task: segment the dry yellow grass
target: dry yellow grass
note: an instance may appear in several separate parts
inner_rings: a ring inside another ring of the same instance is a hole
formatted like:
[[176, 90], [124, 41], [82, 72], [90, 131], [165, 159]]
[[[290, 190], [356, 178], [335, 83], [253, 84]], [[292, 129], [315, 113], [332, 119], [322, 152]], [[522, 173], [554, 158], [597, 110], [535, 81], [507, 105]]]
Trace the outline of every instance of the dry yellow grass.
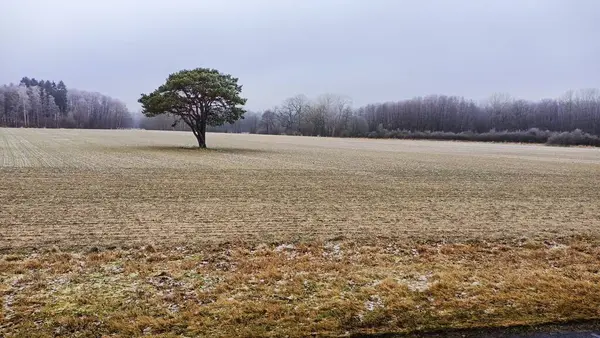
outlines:
[[190, 149], [195, 141], [190, 134], [173, 132], [0, 129], [0, 300], [0, 335], [27, 335], [34, 329], [41, 335], [142, 334], [228, 336], [288, 335], [399, 332], [455, 327], [524, 324], [598, 318], [600, 255], [597, 248], [600, 231], [600, 149], [562, 148], [528, 145], [210, 134], [208, 151]]

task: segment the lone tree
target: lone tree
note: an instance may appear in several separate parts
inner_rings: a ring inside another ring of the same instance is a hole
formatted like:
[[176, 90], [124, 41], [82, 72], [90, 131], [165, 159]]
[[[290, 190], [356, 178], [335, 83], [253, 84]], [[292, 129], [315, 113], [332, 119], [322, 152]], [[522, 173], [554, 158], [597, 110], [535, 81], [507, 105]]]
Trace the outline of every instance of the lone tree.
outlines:
[[245, 98], [240, 97], [242, 86], [237, 83], [238, 79], [227, 74], [223, 74], [214, 69], [198, 68], [191, 70], [183, 70], [169, 75], [165, 83], [150, 94], [143, 94], [139, 100], [142, 105], [142, 113], [146, 116], [151, 117], [163, 114], [171, 114], [177, 118], [172, 126], [182, 121], [188, 125], [197, 139], [200, 148], [206, 148], [206, 125], [217, 126], [226, 123], [232, 123], [243, 117], [245, 111], [242, 107], [246, 102]]

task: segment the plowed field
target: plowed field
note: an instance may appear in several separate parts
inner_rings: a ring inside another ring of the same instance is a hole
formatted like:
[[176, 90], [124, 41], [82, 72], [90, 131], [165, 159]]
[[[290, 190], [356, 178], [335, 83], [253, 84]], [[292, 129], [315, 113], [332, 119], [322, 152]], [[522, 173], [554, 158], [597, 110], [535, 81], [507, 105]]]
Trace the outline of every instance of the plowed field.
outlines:
[[244, 240], [268, 240], [283, 241], [297, 239], [378, 236], [435, 240], [464, 238], [533, 237], [600, 233], [600, 150], [522, 145], [421, 141], [387, 141], [220, 134], [209, 135], [211, 151], [192, 150], [194, 139], [188, 133], [138, 131], [107, 131], [4, 129], [0, 131], [0, 196], [3, 211], [0, 215], [0, 248], [35, 247], [54, 244], [60, 247], [144, 244], [148, 242], [167, 243]]
[[193, 134], [180, 132], [23, 129], [0, 129], [0, 321], [0, 336], [23, 335], [34, 330], [42, 335], [147, 334], [169, 335], [248, 336], [406, 332], [448, 328], [541, 323], [600, 318], [600, 250], [600, 149], [528, 145], [425, 141], [378, 140], [220, 134], [208, 134], [209, 150], [195, 150]]

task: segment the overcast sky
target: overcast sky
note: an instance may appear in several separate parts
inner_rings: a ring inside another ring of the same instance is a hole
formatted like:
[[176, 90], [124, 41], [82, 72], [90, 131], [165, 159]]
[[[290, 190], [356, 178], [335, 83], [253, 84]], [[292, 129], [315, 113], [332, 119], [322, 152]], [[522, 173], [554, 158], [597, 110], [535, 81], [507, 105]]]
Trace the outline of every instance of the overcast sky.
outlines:
[[600, 87], [600, 0], [413, 0], [210, 0], [0, 0], [0, 83], [18, 82], [22, 76], [65, 81], [68, 87], [100, 92], [124, 100], [132, 110], [137, 110], [139, 93], [151, 91], [163, 82], [169, 73], [186, 68], [204, 67], [215, 68], [240, 78], [248, 109], [266, 109], [288, 97], [302, 93], [312, 97], [322, 93], [344, 94], [352, 98], [355, 106], [373, 102], [396, 100], [435, 93], [465, 96], [480, 100], [495, 92], [506, 92], [518, 97], [534, 99], [557, 96], [568, 89]]

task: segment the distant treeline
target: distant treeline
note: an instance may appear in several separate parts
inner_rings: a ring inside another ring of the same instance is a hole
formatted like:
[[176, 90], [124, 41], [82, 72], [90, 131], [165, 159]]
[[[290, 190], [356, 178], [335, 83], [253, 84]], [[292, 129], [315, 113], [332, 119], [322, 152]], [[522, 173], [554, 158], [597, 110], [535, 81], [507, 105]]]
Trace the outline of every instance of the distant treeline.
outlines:
[[67, 88], [63, 81], [59, 81], [57, 85], [54, 81], [37, 80], [33, 78], [24, 77], [18, 85], [11, 84], [0, 86], [0, 127], [30, 127], [53, 128], [85, 128], [102, 129], [131, 128], [135, 127], [134, 119], [123, 102], [101, 94]]
[[471, 141], [484, 142], [503, 142], [526, 143], [542, 143], [550, 145], [583, 145], [600, 147], [600, 137], [584, 132], [579, 129], [569, 132], [556, 132], [532, 128], [526, 131], [498, 131], [492, 130], [488, 132], [480, 133], [471, 132], [471, 131], [458, 133], [437, 131], [436, 132], [424, 131], [426, 132], [418, 131], [414, 132], [405, 130], [399, 130], [389, 131], [385, 129], [379, 129], [368, 134], [368, 138], [385, 138], [408, 139], [439, 140]]
[[[455, 96], [434, 95], [393, 102], [372, 104], [353, 109], [351, 100], [344, 96], [328, 94], [312, 99], [300, 95], [286, 99], [279, 105], [263, 112], [247, 112], [244, 119], [218, 127], [209, 127], [207, 131], [216, 132], [301, 135], [312, 136], [461, 140], [468, 141], [523, 142], [574, 145], [597, 145], [600, 134], [600, 90], [589, 89], [568, 92], [559, 98], [534, 101], [514, 99], [505, 94], [496, 94], [483, 103]], [[174, 125], [174, 119], [167, 115], [150, 118], [130, 113], [124, 103], [116, 99], [97, 93], [68, 89], [63, 81], [57, 82], [24, 77], [18, 85], [13, 84], [0, 86], [0, 127], [92, 128], [100, 129], [133, 128], [168, 130], [188, 130], [185, 124]]]
[[[577, 91], [570, 91], [558, 99], [547, 99], [536, 101], [514, 99], [504, 94], [495, 94], [483, 104], [457, 96], [432, 95], [400, 101], [375, 104], [353, 109], [349, 98], [337, 95], [324, 95], [311, 100], [301, 94], [288, 99], [278, 106], [263, 112], [248, 112], [243, 120], [218, 127], [211, 127], [208, 131], [217, 132], [302, 135], [313, 136], [425, 139], [507, 142], [527, 142], [572, 145], [597, 145], [600, 132], [600, 92], [597, 88]], [[147, 129], [171, 129], [172, 121], [167, 115], [157, 118], [143, 120], [141, 127]], [[185, 130], [185, 126], [178, 126], [179, 130]]]

